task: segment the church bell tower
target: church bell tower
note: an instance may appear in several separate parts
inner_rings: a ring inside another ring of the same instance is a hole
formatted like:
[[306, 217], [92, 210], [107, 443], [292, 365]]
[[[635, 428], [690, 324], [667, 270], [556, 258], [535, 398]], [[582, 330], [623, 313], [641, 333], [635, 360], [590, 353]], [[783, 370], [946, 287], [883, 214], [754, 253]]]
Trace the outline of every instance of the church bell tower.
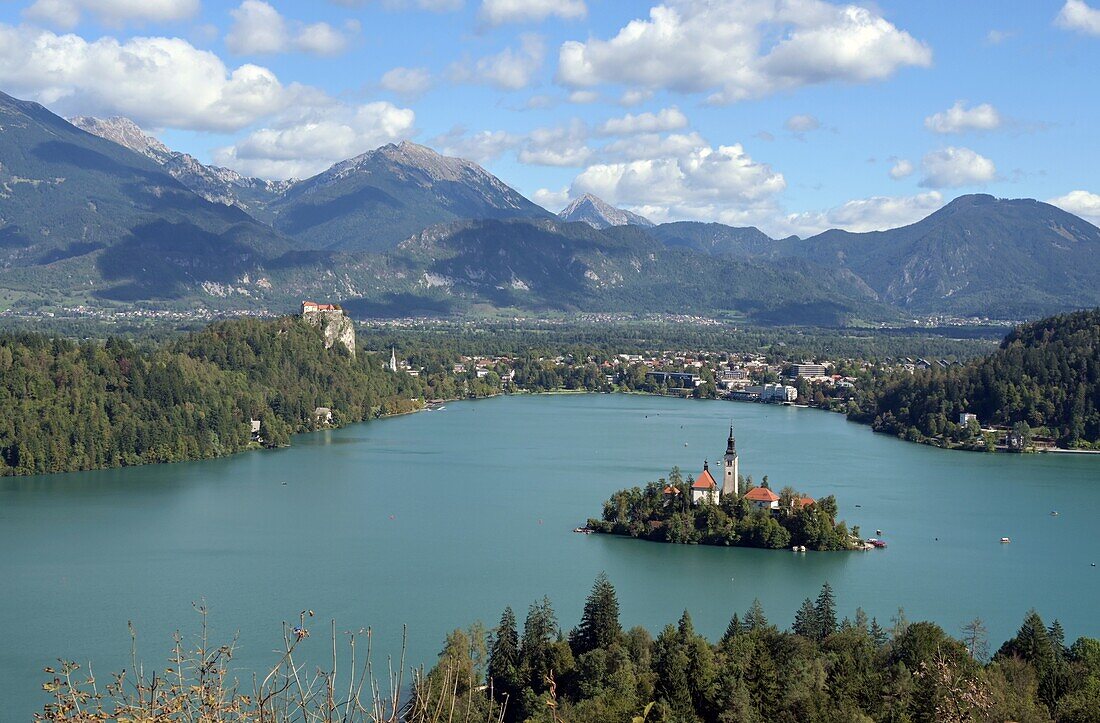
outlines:
[[739, 495], [738, 457], [736, 449], [732, 423], [731, 423], [729, 435], [727, 442], [727, 449], [724, 456], [724, 473], [721, 493], [723, 497], [727, 495]]

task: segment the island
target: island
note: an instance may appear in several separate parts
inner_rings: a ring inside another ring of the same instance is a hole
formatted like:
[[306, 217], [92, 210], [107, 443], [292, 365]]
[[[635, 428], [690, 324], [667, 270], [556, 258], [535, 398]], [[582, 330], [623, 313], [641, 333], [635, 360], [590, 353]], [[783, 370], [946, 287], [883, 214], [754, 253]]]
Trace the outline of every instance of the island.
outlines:
[[719, 485], [706, 460], [698, 477], [685, 479], [678, 468], [673, 468], [667, 479], [616, 492], [605, 502], [601, 519], [590, 518], [584, 530], [669, 543], [823, 551], [865, 549], [877, 546], [874, 542], [860, 540], [858, 526], [849, 531], [845, 522], [836, 520], [838, 504], [832, 495], [817, 500], [788, 486], [776, 494], [765, 475], [760, 486], [753, 486], [751, 477], [741, 478], [735, 438], [731, 424]]

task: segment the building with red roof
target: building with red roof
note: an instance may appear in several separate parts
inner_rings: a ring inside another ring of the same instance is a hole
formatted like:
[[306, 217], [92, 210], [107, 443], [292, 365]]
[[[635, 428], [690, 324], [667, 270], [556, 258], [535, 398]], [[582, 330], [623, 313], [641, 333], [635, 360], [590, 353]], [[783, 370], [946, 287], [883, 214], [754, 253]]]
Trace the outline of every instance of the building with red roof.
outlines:
[[753, 505], [762, 509], [778, 509], [779, 505], [779, 496], [769, 488], [765, 487], [757, 487], [748, 491], [743, 497]]
[[709, 464], [705, 460], [703, 470], [700, 474], [694, 481], [691, 488], [692, 492], [692, 503], [697, 504], [704, 500], [717, 504], [719, 500], [719, 487], [709, 470]]

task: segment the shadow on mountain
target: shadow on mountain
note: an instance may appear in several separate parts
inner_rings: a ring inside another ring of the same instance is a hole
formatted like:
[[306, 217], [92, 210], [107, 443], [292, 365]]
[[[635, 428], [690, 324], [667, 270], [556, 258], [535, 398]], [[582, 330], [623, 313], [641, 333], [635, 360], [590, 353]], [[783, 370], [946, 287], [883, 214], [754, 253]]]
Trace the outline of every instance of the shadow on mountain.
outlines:
[[186, 222], [174, 223], [159, 220], [135, 227], [127, 238], [106, 250], [97, 260], [98, 269], [105, 280], [126, 282], [98, 293], [99, 297], [112, 300], [159, 299], [178, 298], [195, 285], [207, 281], [223, 284], [233, 283], [241, 274], [258, 268], [261, 257], [249, 246], [234, 239], [232, 233], [217, 235]]
[[381, 207], [392, 209], [401, 209], [405, 204], [379, 188], [368, 186], [355, 191], [321, 203], [294, 206], [277, 221], [280, 229], [288, 233], [295, 234], [354, 212], [363, 213], [372, 207], [376, 208]]
[[10, 225], [0, 228], [0, 248], [23, 248], [31, 245], [31, 241], [29, 237], [24, 234], [19, 226], [15, 225]]
[[104, 244], [96, 242], [73, 242], [62, 248], [54, 249], [46, 252], [35, 260], [36, 264], [44, 265], [65, 259], [78, 257], [98, 250], [104, 248]]
[[852, 310], [836, 303], [827, 301], [814, 301], [799, 303], [788, 303], [749, 312], [754, 322], [768, 324], [781, 325], [794, 324], [825, 327], [843, 326], [846, 318]]
[[381, 300], [355, 299], [344, 300], [340, 302], [345, 311], [354, 317], [361, 318], [395, 318], [407, 316], [430, 315], [448, 315], [454, 312], [455, 306], [451, 300], [429, 298], [407, 293], [392, 293], [385, 295]]
[[75, 144], [58, 141], [47, 141], [36, 145], [32, 151], [32, 155], [45, 162], [70, 165], [88, 171], [95, 171], [123, 178], [131, 178], [137, 175], [151, 181], [163, 181], [171, 177], [153, 170], [148, 170], [134, 165], [122, 163], [104, 154]]

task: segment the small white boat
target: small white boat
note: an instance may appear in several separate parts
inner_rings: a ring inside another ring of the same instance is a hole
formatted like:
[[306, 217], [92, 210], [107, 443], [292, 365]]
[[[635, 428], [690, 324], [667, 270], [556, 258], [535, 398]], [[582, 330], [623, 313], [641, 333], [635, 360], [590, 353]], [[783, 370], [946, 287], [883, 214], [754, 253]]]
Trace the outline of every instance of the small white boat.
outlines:
[[1010, 543], [1011, 541], [1009, 537], [1001, 537], [1000, 540], [1001, 543], [1004, 544]]
[[1059, 512], [1055, 510], [1054, 510], [1050, 512], [1051, 516], [1058, 516], [1059, 514]]

